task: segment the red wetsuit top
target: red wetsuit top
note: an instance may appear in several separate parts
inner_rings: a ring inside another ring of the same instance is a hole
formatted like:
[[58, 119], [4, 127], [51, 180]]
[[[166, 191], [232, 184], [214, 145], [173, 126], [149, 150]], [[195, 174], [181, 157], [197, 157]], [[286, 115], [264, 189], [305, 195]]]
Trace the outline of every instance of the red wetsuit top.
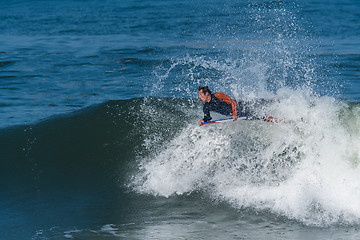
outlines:
[[216, 92], [218, 93], [211, 94], [211, 98], [210, 102], [206, 102], [203, 107], [204, 117], [203, 119], [205, 123], [206, 122], [211, 120], [210, 111], [214, 111], [223, 115], [226, 115], [237, 116], [237, 105], [235, 101], [225, 94], [224, 93]]

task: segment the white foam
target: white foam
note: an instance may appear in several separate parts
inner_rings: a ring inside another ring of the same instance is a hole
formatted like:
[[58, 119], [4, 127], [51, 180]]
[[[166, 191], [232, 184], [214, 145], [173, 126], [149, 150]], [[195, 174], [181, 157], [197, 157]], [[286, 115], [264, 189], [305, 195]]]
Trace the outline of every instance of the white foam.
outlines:
[[[198, 127], [195, 122], [189, 125], [176, 137], [164, 146], [158, 154], [142, 160], [139, 171], [132, 182], [138, 192], [168, 197], [175, 194], [186, 194], [196, 191], [206, 191], [215, 199], [229, 202], [236, 208], [250, 207], [260, 210], [267, 210], [310, 225], [318, 225], [322, 226], [335, 223], [360, 223], [360, 169], [359, 165], [360, 127], [360, 116], [357, 109], [353, 109], [351, 113], [347, 105], [330, 97], [315, 97], [303, 90], [292, 90], [283, 88], [276, 93], [278, 100], [258, 111], [260, 115], [266, 113], [285, 119], [285, 123], [276, 124], [259, 121], [242, 121], [214, 126]], [[351, 117], [341, 118], [340, 111], [346, 111]]]

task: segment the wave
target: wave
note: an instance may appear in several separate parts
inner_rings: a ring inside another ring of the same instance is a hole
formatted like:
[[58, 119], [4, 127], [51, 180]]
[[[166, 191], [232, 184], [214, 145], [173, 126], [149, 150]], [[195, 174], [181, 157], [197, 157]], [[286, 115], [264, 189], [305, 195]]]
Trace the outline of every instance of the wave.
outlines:
[[[149, 118], [144, 112], [145, 99], [139, 98], [128, 100], [110, 101], [83, 109], [70, 114], [57, 115], [45, 120], [29, 125], [16, 126], [0, 129], [0, 177], [5, 187], [10, 189], [16, 186], [40, 189], [57, 186], [88, 185], [101, 182], [114, 183], [122, 182], [131, 166], [138, 156], [144, 154], [143, 143], [147, 136], [146, 132], [150, 134], [166, 129], [166, 127], [146, 129]], [[168, 128], [175, 128], [179, 125], [178, 121], [184, 116], [177, 108], [179, 100], [147, 98], [146, 103], [151, 103], [151, 108], [164, 117], [158, 118], [157, 122], [169, 124]], [[156, 121], [152, 120], [151, 124], [155, 125]], [[172, 134], [164, 132], [163, 136]], [[175, 133], [177, 130], [167, 131]]]
[[[233, 123], [214, 126], [198, 127], [193, 122], [189, 123], [172, 139], [161, 139], [162, 145], [157, 145], [158, 150], [139, 161], [139, 169], [133, 177], [130, 186], [139, 193], [166, 197], [201, 192], [207, 193], [212, 200], [229, 202], [236, 209], [250, 208], [259, 211], [267, 211], [299, 221], [307, 225], [326, 226], [333, 224], [359, 224], [360, 210], [359, 150], [360, 138], [360, 104], [351, 104], [325, 96], [321, 97], [312, 95], [300, 90], [293, 90], [282, 88], [276, 94], [276, 101], [258, 111], [259, 114], [267, 113], [285, 120], [277, 124], [258, 121], [238, 121]], [[159, 135], [155, 133], [149, 140]]]
[[280, 123], [270, 123], [257, 120], [244, 121], [200, 127], [196, 125], [201, 115], [201, 106], [198, 100], [175, 98], [144, 98], [106, 102], [66, 115], [61, 115], [30, 125], [11, 127], [0, 130], [1, 161], [0, 174], [4, 191], [16, 188], [34, 190], [72, 188], [95, 186], [119, 187], [141, 194], [168, 197], [198, 193], [204, 194], [214, 201], [220, 201], [230, 204], [236, 209], [253, 209], [257, 211], [268, 211], [309, 225], [326, 226], [333, 224], [359, 224], [360, 214], [360, 181], [358, 177], [360, 172], [360, 105], [324, 96], [320, 97], [309, 94], [305, 91], [283, 88], [276, 92], [275, 101], [257, 110], [259, 116], [266, 113], [284, 120]]
[[33, 124], [2, 129], [0, 133], [1, 159], [0, 175], [3, 181], [14, 184], [24, 185], [37, 188], [50, 187], [57, 185], [68, 186], [72, 184], [87, 184], [89, 180], [100, 181], [113, 177], [117, 177], [122, 165], [135, 154], [133, 150], [141, 138], [135, 128], [133, 120], [136, 116], [134, 112], [141, 101], [139, 98], [129, 101], [113, 101], [87, 108], [69, 115], [61, 115]]

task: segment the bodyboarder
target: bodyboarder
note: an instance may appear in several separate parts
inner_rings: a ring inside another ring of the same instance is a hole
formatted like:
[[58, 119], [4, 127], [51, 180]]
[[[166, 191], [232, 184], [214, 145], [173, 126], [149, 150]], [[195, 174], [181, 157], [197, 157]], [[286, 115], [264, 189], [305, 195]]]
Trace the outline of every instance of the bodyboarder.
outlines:
[[[209, 86], [200, 86], [198, 89], [199, 99], [204, 103], [203, 107], [204, 117], [199, 122], [199, 127], [205, 122], [209, 122], [212, 118], [209, 111], [213, 111], [223, 115], [231, 116], [235, 122], [239, 116], [244, 116], [251, 119], [264, 119], [265, 121], [269, 121], [273, 122], [274, 118], [266, 116], [262, 118], [257, 117], [254, 111], [250, 110], [250, 105], [252, 104], [248, 104], [243, 101], [236, 101], [231, 98], [227, 95], [220, 92], [212, 93], [208, 87]], [[264, 104], [267, 100], [260, 99], [256, 101], [255, 105], [260, 105]]]

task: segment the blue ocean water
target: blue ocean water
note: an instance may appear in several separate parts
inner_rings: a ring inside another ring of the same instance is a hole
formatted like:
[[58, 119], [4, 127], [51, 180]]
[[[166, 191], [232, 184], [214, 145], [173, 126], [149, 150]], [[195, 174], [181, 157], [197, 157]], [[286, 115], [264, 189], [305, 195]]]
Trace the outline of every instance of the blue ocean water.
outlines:
[[[360, 157], [359, 153], [360, 135], [360, 2], [356, 0], [254, 1], [187, 1], [125, 0], [83, 1], [2, 0], [0, 7], [0, 239], [264, 239], [358, 239], [360, 222]], [[236, 122], [232, 124], [202, 128], [196, 125], [202, 115], [201, 104], [197, 97], [198, 85], [208, 85], [215, 91], [222, 91], [235, 98], [250, 100], [257, 98], [275, 99], [274, 103], [258, 110], [259, 114], [268, 113], [286, 120], [287, 124], [272, 124], [254, 121]]]
[[[356, 90], [358, 86], [358, 38], [359, 32], [357, 11], [359, 7], [356, 1], [341, 2], [331, 0], [327, 5], [317, 1], [294, 2], [278, 1], [238, 2], [226, 1], [222, 3], [215, 1], [206, 2], [128, 1], [105, 1], [101, 3], [92, 1], [3, 1], [2, 5], [0, 26], [1, 30], [1, 126], [28, 123], [60, 113], [69, 112], [97, 103], [115, 99], [127, 99], [151, 95], [150, 88], [159, 81], [155, 71], [159, 68], [169, 69], [170, 61], [188, 56], [193, 57], [203, 57], [218, 61], [238, 61], [245, 54], [253, 50], [260, 52], [276, 47], [291, 51], [311, 62], [317, 75], [313, 82], [328, 81], [340, 92], [340, 96], [357, 101], [359, 97]], [[177, 85], [188, 76], [175, 73], [177, 77], [168, 77], [166, 84]], [[335, 91], [326, 84], [324, 92]], [[276, 57], [272, 56], [260, 60], [269, 61]], [[174, 87], [169, 87], [169, 91], [173, 91]], [[194, 97], [188, 93], [185, 97]]]

